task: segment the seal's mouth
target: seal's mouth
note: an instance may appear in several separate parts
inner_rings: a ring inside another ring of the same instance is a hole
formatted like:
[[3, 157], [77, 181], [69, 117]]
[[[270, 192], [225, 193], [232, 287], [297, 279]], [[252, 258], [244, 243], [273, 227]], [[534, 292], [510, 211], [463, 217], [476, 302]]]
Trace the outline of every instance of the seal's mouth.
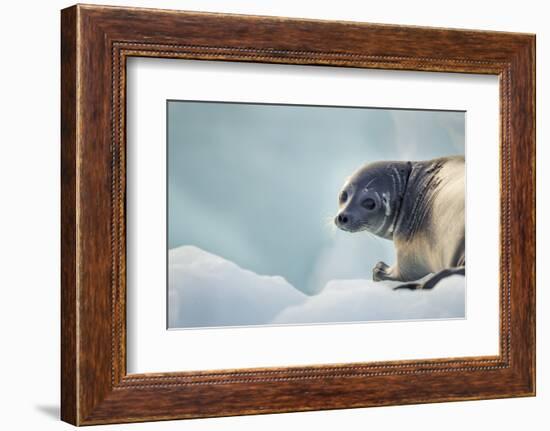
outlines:
[[366, 222], [359, 221], [355, 222], [351, 222], [347, 220], [343, 220], [340, 216], [336, 216], [334, 220], [334, 224], [341, 230], [349, 233], [353, 233], [368, 230], [370, 229], [370, 225]]

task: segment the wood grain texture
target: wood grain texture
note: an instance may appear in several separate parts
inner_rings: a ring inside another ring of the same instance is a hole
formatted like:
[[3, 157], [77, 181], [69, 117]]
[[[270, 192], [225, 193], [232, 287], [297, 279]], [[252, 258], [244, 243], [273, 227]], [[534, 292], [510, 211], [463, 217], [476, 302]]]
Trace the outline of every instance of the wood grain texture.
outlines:
[[[62, 11], [62, 419], [76, 425], [358, 407], [535, 395], [535, 182], [534, 101], [535, 39], [534, 35], [339, 22], [77, 5]], [[500, 354], [495, 357], [475, 357], [277, 368], [127, 375], [125, 340], [126, 275], [125, 246], [126, 58], [136, 56], [368, 68], [496, 74], [500, 77], [501, 132], [501, 207]]]
[[61, 254], [62, 258], [61, 275], [61, 312], [62, 316], [61, 325], [61, 417], [66, 421], [73, 423], [77, 422], [77, 376], [78, 372], [77, 357], [77, 335], [76, 262], [76, 214], [77, 210], [76, 201], [76, 67], [77, 60], [76, 43], [77, 28], [76, 23], [76, 9], [72, 8], [62, 14], [61, 27], [61, 204]]

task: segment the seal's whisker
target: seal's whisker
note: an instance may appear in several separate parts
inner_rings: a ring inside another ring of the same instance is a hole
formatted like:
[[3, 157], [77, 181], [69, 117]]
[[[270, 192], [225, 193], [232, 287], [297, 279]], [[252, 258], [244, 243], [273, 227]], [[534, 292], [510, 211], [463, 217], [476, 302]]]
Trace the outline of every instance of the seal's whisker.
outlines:
[[371, 237], [375, 239], [375, 241], [379, 243], [380, 244], [382, 244], [382, 242], [381, 238], [374, 234], [368, 231], [367, 232]]
[[337, 229], [337, 228], [334, 222], [334, 217], [333, 215], [329, 215], [324, 218], [325, 219], [324, 223], [324, 227], [328, 228], [329, 232], [333, 235], [334, 235]]
[[370, 237], [374, 238], [376, 242], [382, 244], [381, 238], [369, 230], [369, 226], [370, 227], [368, 224], [364, 224], [360, 226], [362, 232], [364, 232]]
[[325, 216], [325, 224], [331, 226], [329, 225], [334, 225], [334, 216], [332, 215], [327, 215], [329, 216]]

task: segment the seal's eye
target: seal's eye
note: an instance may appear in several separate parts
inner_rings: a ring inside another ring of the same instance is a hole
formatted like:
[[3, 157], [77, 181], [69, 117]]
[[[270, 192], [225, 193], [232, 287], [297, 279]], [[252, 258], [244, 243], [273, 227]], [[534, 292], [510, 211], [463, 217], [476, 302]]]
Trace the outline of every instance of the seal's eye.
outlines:
[[375, 208], [376, 204], [373, 198], [367, 198], [362, 202], [362, 206], [368, 210], [372, 210]]
[[342, 191], [340, 195], [339, 199], [342, 204], [346, 202], [348, 198], [348, 195], [346, 191]]

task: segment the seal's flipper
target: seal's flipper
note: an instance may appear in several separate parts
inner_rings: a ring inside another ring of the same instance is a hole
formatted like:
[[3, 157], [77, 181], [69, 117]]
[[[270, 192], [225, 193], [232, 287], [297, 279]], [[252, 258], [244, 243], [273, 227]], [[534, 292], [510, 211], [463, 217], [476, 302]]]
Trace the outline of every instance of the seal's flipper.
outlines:
[[375, 266], [373, 269], [373, 281], [377, 282], [383, 280], [398, 281], [402, 281], [399, 275], [395, 265], [391, 267], [384, 262], [380, 261]]
[[408, 289], [412, 290], [423, 289], [432, 289], [443, 279], [453, 275], [460, 275], [465, 276], [465, 266], [450, 268], [444, 269], [432, 275], [428, 279], [421, 283], [415, 282], [407, 283], [394, 287], [394, 290], [401, 289]]

